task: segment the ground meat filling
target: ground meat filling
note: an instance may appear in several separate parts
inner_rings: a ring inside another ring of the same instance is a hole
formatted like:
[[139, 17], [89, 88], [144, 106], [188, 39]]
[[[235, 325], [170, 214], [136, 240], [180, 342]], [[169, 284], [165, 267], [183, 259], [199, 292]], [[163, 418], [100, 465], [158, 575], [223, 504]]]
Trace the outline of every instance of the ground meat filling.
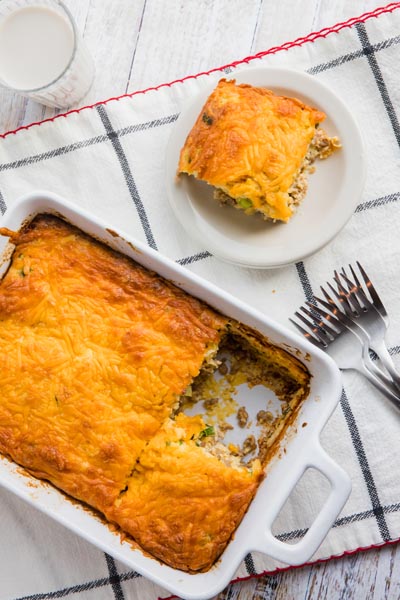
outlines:
[[243, 441], [242, 452], [243, 456], [245, 456], [255, 451], [257, 447], [257, 443], [254, 435], [251, 435], [246, 438], [244, 442]]
[[211, 408], [217, 404], [218, 404], [219, 400], [218, 398], [212, 398], [205, 400], [203, 403], [203, 405], [206, 410], [210, 410]]
[[[306, 195], [308, 188], [308, 175], [314, 172], [315, 168], [312, 164], [318, 159], [325, 159], [333, 153], [337, 149], [341, 147], [340, 140], [336, 137], [329, 137], [327, 133], [321, 128], [316, 128], [314, 136], [309, 146], [308, 151], [293, 183], [288, 192], [290, 199], [289, 206], [293, 208], [299, 205]], [[238, 208], [244, 208], [240, 203], [243, 199], [236, 200], [220, 189], [216, 188], [213, 194], [214, 198], [222, 204], [226, 204]], [[266, 220], [270, 220], [265, 214], [258, 211]]]
[[308, 151], [301, 166], [296, 178], [288, 192], [292, 200], [290, 204], [291, 207], [299, 205], [306, 195], [308, 188], [308, 175], [314, 172], [313, 162], [318, 159], [325, 159], [341, 146], [338, 137], [332, 137], [331, 139], [323, 129], [317, 128], [313, 139], [310, 144]]
[[[194, 410], [195, 414], [201, 413], [204, 421], [207, 425], [204, 436], [195, 443], [206, 451], [233, 468], [251, 468], [252, 461], [258, 457], [264, 465], [275, 441], [284, 427], [288, 417], [304, 396], [304, 387], [294, 378], [284, 365], [272, 360], [267, 360], [262, 349], [258, 349], [248, 341], [246, 337], [230, 331], [221, 341], [218, 352], [209, 355], [205, 363], [205, 367], [195, 379], [180, 399], [180, 404], [177, 412], [191, 410], [198, 406], [200, 410]], [[266, 407], [258, 411], [254, 419], [250, 419], [246, 406], [239, 406], [235, 399], [237, 386], [245, 383], [250, 389], [260, 384], [272, 390], [280, 402], [280, 412], [274, 414]], [[241, 442], [230, 443], [224, 439], [228, 432], [238, 427], [238, 431], [250, 428], [253, 424], [257, 426], [256, 436], [252, 430]], [[233, 425], [226, 421], [231, 417]], [[211, 373], [210, 364], [215, 367]]]
[[237, 413], [237, 417], [238, 423], [241, 428], [245, 427], [248, 421], [248, 413], [245, 407], [243, 406], [241, 407], [240, 407]]
[[256, 419], [257, 417], [257, 423], [260, 425], [267, 425], [272, 423], [274, 419], [273, 415], [270, 411], [260, 410], [257, 414]]

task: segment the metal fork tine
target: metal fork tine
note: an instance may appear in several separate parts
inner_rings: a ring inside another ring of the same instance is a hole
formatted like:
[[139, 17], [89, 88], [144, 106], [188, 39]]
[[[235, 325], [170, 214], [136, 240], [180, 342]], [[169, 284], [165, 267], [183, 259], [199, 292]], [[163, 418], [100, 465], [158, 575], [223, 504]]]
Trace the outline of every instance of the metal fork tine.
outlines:
[[326, 345], [321, 343], [320, 341], [309, 332], [307, 331], [300, 325], [294, 320], [290, 317], [289, 319], [296, 327], [302, 334], [305, 337], [312, 343], [318, 347], [324, 350], [326, 347]]
[[387, 316], [386, 310], [376, 290], [373, 285], [359, 261], [356, 262], [356, 263], [363, 278], [367, 287], [369, 293], [376, 308], [385, 316]]
[[[329, 304], [331, 306], [330, 310], [335, 314], [339, 311], [339, 305], [341, 306], [343, 305], [343, 299], [337, 292], [329, 282], [327, 282], [327, 284], [332, 291], [333, 293], [336, 297], [339, 303], [340, 304], [338, 305], [327, 292], [322, 285], [320, 288]], [[327, 306], [324, 307], [328, 308]]]
[[343, 266], [340, 274], [340, 275], [343, 274], [343, 275], [347, 276], [347, 274], [344, 267]]
[[[339, 330], [335, 332], [333, 329], [333, 334], [336, 336], [346, 328], [341, 321], [337, 317], [337, 316], [327, 312], [323, 310], [318, 306], [318, 310], [323, 318], [327, 320], [331, 324]], [[330, 311], [332, 311], [331, 305], [318, 297], [314, 296], [315, 300]], [[323, 327], [327, 329], [330, 329], [329, 325], [324, 322]], [[337, 308], [335, 312], [339, 312]], [[339, 313], [342, 314], [344, 313]]]
[[370, 305], [371, 303], [367, 296], [361, 283], [358, 278], [356, 273], [352, 265], [350, 263], [349, 267], [351, 271], [356, 285], [360, 294], [361, 294], [363, 302], [367, 303]]
[[327, 301], [332, 307], [336, 309], [337, 307], [337, 306], [333, 300], [329, 295], [325, 289], [324, 290], [323, 286], [320, 286], [320, 288], [324, 296]]
[[[322, 316], [319, 316], [319, 322], [315, 323], [318, 328], [319, 332], [321, 333], [323, 338], [325, 336], [327, 343], [331, 341], [337, 337], [341, 330], [338, 331], [329, 326], [324, 320]], [[315, 320], [315, 313], [308, 310], [304, 307], [301, 307], [301, 310], [306, 314]], [[307, 302], [307, 303], [312, 309], [320, 311], [313, 303]]]
[[[327, 283], [328, 287], [329, 287], [338, 300], [341, 301], [342, 299], [342, 297], [328, 281]], [[337, 275], [337, 273], [335, 270], [335, 275]]]
[[343, 307], [346, 313], [349, 317], [358, 316], [358, 311], [363, 310], [358, 300], [354, 295], [353, 291], [354, 285], [350, 280], [350, 289], [346, 289], [340, 280], [340, 276], [336, 270], [334, 272], [335, 276], [334, 277], [335, 282], [338, 287], [340, 294], [340, 296], [343, 302]]
[[[322, 342], [327, 344], [331, 342], [338, 334], [338, 332], [329, 333], [326, 329], [320, 315], [318, 315], [318, 321], [316, 315], [315, 310], [312, 312], [303, 306], [301, 306], [300, 309], [302, 311], [309, 317], [313, 320], [311, 324], [303, 315], [298, 315], [305, 324], [310, 323], [310, 327], [312, 327], [313, 332], [320, 338]], [[312, 308], [315, 309], [315, 305], [312, 305]]]
[[327, 285], [339, 302], [340, 306], [342, 307], [344, 311], [347, 315], [352, 317], [354, 313], [347, 296], [347, 292], [342, 288], [344, 290], [343, 293], [339, 294], [332, 285], [328, 282], [327, 281]]
[[[330, 300], [326, 301], [318, 297], [314, 296], [315, 300], [325, 308], [332, 313], [332, 317], [330, 314], [330, 321], [335, 324], [336, 316], [337, 313], [340, 312], [338, 307], [332, 300], [326, 292], [326, 298], [327, 296]], [[324, 292], [325, 290], [321, 287], [322, 291]], [[338, 325], [341, 329], [339, 322]], [[319, 306], [317, 310], [320, 310]]]
[[[358, 328], [357, 322], [356, 324], [353, 318], [352, 318], [340, 311], [338, 311], [334, 314], [342, 327], [342, 331], [346, 329], [352, 330], [355, 334], [354, 327]], [[320, 299], [316, 297], [315, 298], [317, 302], [321, 302], [321, 299]], [[321, 309], [319, 309], [321, 313], [322, 315], [322, 313]]]
[[[325, 310], [322, 310], [320, 306], [316, 307], [322, 319], [321, 325], [324, 330], [329, 330], [330, 334], [335, 336], [336, 338], [339, 333], [343, 331], [344, 328], [340, 321], [330, 312], [326, 312]], [[314, 296], [315, 300], [323, 305], [325, 304], [325, 308], [328, 303], [326, 303], [321, 299], [320, 299]], [[336, 331], [329, 326], [337, 327]], [[306, 302], [310, 307], [310, 305], [314, 307], [310, 302]], [[328, 304], [328, 308], [330, 311], [332, 310]]]
[[[362, 286], [352, 265], [350, 263], [349, 266], [350, 269], [355, 283], [358, 288], [362, 289]], [[344, 269], [342, 269], [343, 271], [344, 273]]]
[[326, 331], [324, 330], [323, 323], [320, 316], [317, 317], [315, 311], [312, 312], [304, 306], [300, 306], [300, 310], [302, 310], [311, 320], [311, 322], [303, 315], [299, 313], [297, 315], [302, 321], [312, 329], [313, 333], [319, 337], [323, 343], [329, 344], [331, 339]]
[[[345, 283], [347, 287], [346, 288], [346, 293], [350, 293], [354, 287], [355, 284], [350, 279], [347, 275], [346, 271], [344, 267], [342, 267], [341, 271], [339, 274], [339, 280], [341, 276], [343, 280], [341, 282], [344, 288], [345, 287], [343, 283]], [[337, 275], [337, 273], [335, 270], [335, 275]]]
[[[351, 299], [357, 302], [357, 306], [358, 310], [365, 310], [373, 305], [371, 303], [368, 299], [362, 287], [356, 277], [356, 283], [353, 283], [345, 274], [341, 273], [342, 278], [345, 280], [349, 287], [349, 292]], [[359, 296], [361, 298], [361, 302], [365, 305], [363, 306], [360, 302]], [[353, 270], [350, 264], [351, 271]]]
[[[316, 324], [310, 322], [300, 313], [296, 310], [295, 316], [306, 325], [317, 340], [325, 347], [329, 344], [331, 340], [325, 335], [325, 337], [321, 328]], [[303, 310], [303, 306], [299, 308]]]

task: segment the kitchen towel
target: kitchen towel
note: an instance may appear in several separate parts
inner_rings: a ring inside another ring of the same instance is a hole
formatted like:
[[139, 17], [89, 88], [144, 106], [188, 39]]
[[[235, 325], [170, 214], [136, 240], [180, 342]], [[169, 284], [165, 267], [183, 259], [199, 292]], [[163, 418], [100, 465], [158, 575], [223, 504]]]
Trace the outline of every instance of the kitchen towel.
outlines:
[[[393, 3], [370, 14], [209, 72], [88, 107], [0, 136], [0, 209], [4, 213], [21, 195], [39, 188], [53, 191], [131, 235], [289, 327], [288, 317], [331, 276], [333, 269], [361, 260], [383, 299], [391, 319], [386, 339], [395, 363], [400, 368], [400, 308], [397, 295], [400, 288], [400, 78], [397, 66], [400, 62], [400, 3]], [[179, 225], [167, 200], [164, 169], [168, 139], [181, 110], [202, 90], [226, 74], [248, 67], [281, 66], [308, 72], [332, 88], [348, 106], [358, 122], [366, 145], [367, 177], [363, 196], [349, 222], [335, 239], [316, 254], [296, 264], [274, 270], [255, 270], [231, 266], [213, 257]], [[312, 560], [316, 561], [400, 539], [400, 416], [383, 397], [355, 372], [345, 372], [341, 402], [322, 435], [322, 443], [328, 453], [349, 472], [353, 483], [353, 493], [329, 534]], [[83, 600], [121, 598], [153, 600], [171, 595], [0, 488], [0, 600], [78, 597]], [[320, 478], [311, 473], [299, 483], [279, 518], [276, 530], [281, 540], [297, 541], [311, 522], [326, 490]], [[244, 578], [285, 567], [261, 554], [251, 553], [242, 564], [235, 577]]]

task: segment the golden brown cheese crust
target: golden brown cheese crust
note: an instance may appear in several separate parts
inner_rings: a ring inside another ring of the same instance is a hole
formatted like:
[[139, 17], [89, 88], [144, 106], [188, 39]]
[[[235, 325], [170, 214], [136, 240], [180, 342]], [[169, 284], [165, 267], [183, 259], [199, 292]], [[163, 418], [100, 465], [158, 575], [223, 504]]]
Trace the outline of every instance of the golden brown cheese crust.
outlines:
[[173, 567], [188, 571], [200, 571], [209, 568], [220, 555], [240, 522], [262, 478], [262, 471], [258, 461], [253, 462], [252, 470], [231, 468], [210, 454], [203, 448], [196, 445], [196, 438], [205, 425], [200, 417], [188, 417], [180, 413], [174, 421], [167, 421], [143, 452], [138, 465], [128, 484], [128, 488], [106, 515], [135, 538], [143, 548]]
[[303, 397], [308, 389], [309, 373], [299, 361], [252, 330], [220, 315], [204, 304], [128, 258], [104, 246], [74, 227], [51, 215], [40, 215], [18, 234], [0, 228], [0, 235], [9, 235], [15, 247], [10, 266], [0, 285], [0, 340], [4, 371], [0, 380], [0, 451], [39, 477], [49, 481], [72, 496], [99, 510], [155, 557], [175, 568], [193, 572], [209, 569], [221, 554], [240, 522], [263, 476], [259, 459], [253, 459], [251, 468], [235, 463], [224, 446], [218, 447], [216, 437], [205, 444], [201, 439], [207, 428], [201, 417], [173, 416], [178, 400], [199, 373], [203, 363], [218, 346], [223, 335], [233, 333], [248, 339], [267, 361], [272, 361], [291, 380], [298, 382]]
[[265, 88], [259, 88], [244, 84], [236, 85], [234, 80], [222, 79], [207, 100], [181, 151], [178, 172], [192, 175], [221, 190], [241, 204], [246, 213], [262, 212], [267, 218], [287, 221], [293, 213], [289, 191], [297, 176], [315, 133], [315, 126], [326, 118], [324, 113], [303, 103], [295, 98], [280, 96]]
[[0, 384], [0, 451], [41, 477], [47, 479], [66, 492], [102, 511], [118, 497], [144, 447], [169, 415], [179, 396], [199, 372], [207, 348], [217, 343], [226, 320], [192, 297], [125, 257], [96, 242], [62, 221], [51, 216], [40, 216], [12, 240], [16, 245], [10, 268], [0, 284], [0, 338], [3, 360], [3, 374]]

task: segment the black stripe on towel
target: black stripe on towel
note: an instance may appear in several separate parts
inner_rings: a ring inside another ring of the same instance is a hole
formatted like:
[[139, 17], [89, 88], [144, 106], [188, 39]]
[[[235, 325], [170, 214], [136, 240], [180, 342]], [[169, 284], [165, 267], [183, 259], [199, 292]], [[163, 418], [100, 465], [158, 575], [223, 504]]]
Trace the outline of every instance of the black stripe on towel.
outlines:
[[[27, 596], [17, 598], [14, 600], [51, 600], [60, 598], [64, 598], [70, 595], [80, 594], [89, 591], [101, 588], [112, 584], [109, 577], [98, 579], [84, 583], [53, 591], [45, 593], [38, 593]], [[119, 575], [120, 581], [129, 581], [140, 577], [142, 576], [133, 571], [128, 571], [130, 572]]]
[[[307, 70], [308, 73], [315, 75], [330, 69], [335, 68], [344, 64], [360, 58], [366, 55], [365, 54], [364, 50], [359, 50], [340, 56], [328, 62], [319, 64], [314, 66]], [[396, 36], [388, 39], [373, 45], [371, 47], [375, 53], [400, 43], [400, 36]]]
[[359, 430], [353, 413], [350, 406], [348, 399], [344, 390], [342, 392], [341, 405], [346, 422], [348, 426], [354, 449], [355, 449], [361, 470], [363, 474], [366, 485], [380, 533], [383, 541], [389, 541], [391, 538], [382, 506], [380, 502], [377, 488], [369, 466], [368, 461], [361, 438]]
[[117, 134], [113, 128], [104, 105], [98, 105], [96, 109], [104, 126], [117, 156], [119, 162], [131, 197], [136, 207], [146, 238], [148, 245], [152, 248], [157, 250], [157, 248], [146, 212], [135, 183], [127, 158]]
[[304, 264], [301, 260], [300, 262], [296, 263], [296, 267], [299, 278], [305, 295], [307, 300], [311, 302], [315, 302], [314, 296], [310, 282], [307, 274], [305, 268]]
[[121, 585], [121, 579], [118, 572], [114, 559], [109, 555], [105, 552], [105, 557], [109, 573], [110, 578], [110, 582], [114, 594], [115, 600], [124, 600], [124, 594]]
[[[0, 172], [19, 168], [27, 165], [34, 164], [73, 152], [82, 149], [105, 142], [110, 138], [107, 134], [103, 134], [84, 140], [72, 143], [68, 145], [56, 148], [40, 154], [27, 156], [15, 161], [0, 164]], [[172, 123], [178, 118], [179, 114], [173, 114], [166, 117], [125, 127], [115, 131], [117, 137], [122, 137], [126, 135], [158, 127]]]
[[40, 154], [30, 155], [15, 161], [0, 164], [0, 172], [16, 169], [27, 165], [39, 163], [47, 160], [73, 152], [77, 150], [104, 142], [108, 140], [108, 136], [105, 134], [97, 136], [84, 140], [79, 141], [68, 145], [56, 148]]
[[[346, 525], [367, 520], [371, 518], [375, 518], [375, 514], [373, 509], [369, 510], [347, 515], [336, 520], [332, 527], [337, 528]], [[308, 527], [303, 529], [300, 529], [282, 533], [276, 536], [279, 540], [284, 542], [296, 539], [301, 538], [308, 532]], [[384, 514], [388, 514], [395, 513], [400, 511], [400, 502], [394, 504], [383, 506], [382, 509]]]
[[393, 193], [376, 199], [364, 202], [358, 205], [355, 211], [356, 213], [375, 208], [396, 202], [400, 200], [400, 194], [398, 191], [397, 193]]
[[395, 135], [398, 144], [400, 147], [400, 125], [396, 113], [380, 68], [375, 55], [375, 51], [369, 40], [365, 25], [364, 23], [359, 23], [355, 25], [363, 50], [373, 74], [384, 105]]
[[254, 561], [251, 553], [247, 554], [244, 560], [245, 565], [246, 567], [246, 569], [249, 575], [255, 575], [257, 572], [255, 568]]
[[208, 251], [203, 251], [203, 252], [187, 257], [180, 259], [176, 261], [179, 265], [186, 266], [195, 262], [197, 262], [206, 258], [208, 258], [212, 256]]
[[150, 121], [133, 125], [127, 126], [116, 131], [118, 137], [123, 137], [132, 133], [136, 133], [142, 131], [152, 129], [166, 125], [170, 124], [176, 121], [179, 115], [178, 113], [175, 113], [162, 118], [154, 119]]
[[2, 215], [6, 212], [7, 208], [7, 206], [3, 196], [0, 190], [0, 211]]

